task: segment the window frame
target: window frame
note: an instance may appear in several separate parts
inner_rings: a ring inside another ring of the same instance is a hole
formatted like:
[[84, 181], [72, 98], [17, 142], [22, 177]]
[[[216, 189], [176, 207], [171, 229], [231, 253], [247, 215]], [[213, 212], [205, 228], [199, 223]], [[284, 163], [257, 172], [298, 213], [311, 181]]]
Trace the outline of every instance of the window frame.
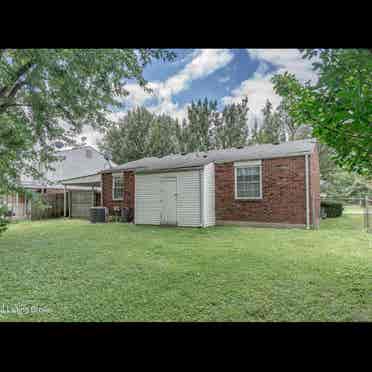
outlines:
[[[260, 159], [259, 161], [255, 161], [235, 162], [234, 165], [234, 183], [235, 183], [234, 187], [235, 199], [238, 200], [261, 200], [263, 199], [262, 178], [262, 162]], [[260, 195], [256, 197], [244, 197], [238, 196], [237, 183], [237, 169], [240, 168], [249, 168], [252, 167], [259, 168], [259, 187]]]
[[[115, 173], [117, 174], [112, 174], [112, 200], [115, 201], [119, 201], [124, 199], [124, 174], [122, 173]], [[118, 198], [115, 198], [115, 180], [119, 178], [121, 178], [123, 183], [123, 186], [122, 197]]]

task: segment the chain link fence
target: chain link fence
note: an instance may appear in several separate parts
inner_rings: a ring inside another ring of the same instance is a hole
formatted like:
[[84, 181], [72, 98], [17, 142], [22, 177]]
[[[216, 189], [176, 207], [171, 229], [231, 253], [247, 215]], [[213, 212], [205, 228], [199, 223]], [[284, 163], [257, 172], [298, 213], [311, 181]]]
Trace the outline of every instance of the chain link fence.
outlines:
[[372, 199], [370, 199], [367, 197], [365, 198], [364, 207], [364, 228], [368, 233], [372, 233]]
[[[320, 202], [341, 203], [343, 207], [342, 215], [349, 215], [360, 216], [360, 222], [361, 220], [360, 228], [372, 234], [372, 198], [367, 196], [353, 197], [338, 195], [340, 196], [322, 196]], [[321, 218], [326, 218], [325, 212], [323, 208], [321, 208], [320, 215]]]

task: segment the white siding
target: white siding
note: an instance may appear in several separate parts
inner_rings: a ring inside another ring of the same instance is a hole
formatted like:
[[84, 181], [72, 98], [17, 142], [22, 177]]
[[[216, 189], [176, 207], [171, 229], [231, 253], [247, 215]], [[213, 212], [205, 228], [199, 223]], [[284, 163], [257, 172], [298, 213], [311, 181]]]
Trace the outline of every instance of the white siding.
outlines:
[[160, 174], [140, 175], [135, 174], [135, 224], [149, 224], [160, 225], [160, 214], [161, 210], [160, 197]]
[[[63, 189], [63, 185], [59, 183], [62, 180], [86, 176], [95, 174], [104, 169], [110, 168], [110, 163], [106, 160], [102, 154], [90, 146], [86, 146], [69, 150], [56, 151], [55, 155], [61, 160], [52, 163], [51, 166], [55, 169], [45, 171], [45, 169], [40, 169], [46, 173], [44, 175], [48, 182], [53, 183], [55, 187]], [[22, 175], [21, 177], [21, 181], [24, 186], [33, 187], [40, 187], [39, 184], [44, 184], [46, 183], [42, 180], [35, 179], [30, 176]], [[87, 151], [90, 151], [88, 156]]]
[[211, 226], [215, 226], [215, 174], [214, 163], [211, 163], [204, 166], [203, 179], [203, 189], [204, 219], [204, 227]]
[[200, 175], [199, 171], [186, 171], [182, 172], [176, 172], [152, 174], [135, 174], [135, 224], [149, 224], [160, 225], [161, 206], [160, 199], [160, 179], [163, 177], [177, 177], [177, 222], [178, 226], [201, 226], [200, 211]]
[[196, 226], [194, 227], [201, 226], [201, 218], [200, 211], [201, 213], [200, 196], [200, 171], [187, 171], [185, 172], [177, 172], [177, 220], [179, 226]]

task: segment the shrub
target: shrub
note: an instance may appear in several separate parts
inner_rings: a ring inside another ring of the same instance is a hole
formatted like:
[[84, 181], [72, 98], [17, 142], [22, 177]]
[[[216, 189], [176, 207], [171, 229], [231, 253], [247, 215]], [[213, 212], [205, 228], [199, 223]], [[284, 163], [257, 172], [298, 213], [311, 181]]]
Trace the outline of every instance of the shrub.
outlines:
[[331, 218], [336, 217], [338, 217], [342, 216], [343, 208], [344, 210], [343, 204], [338, 202], [322, 201], [321, 203], [321, 207], [325, 212], [326, 216]]
[[7, 218], [7, 214], [8, 212], [6, 206], [4, 206], [0, 205], [0, 235], [6, 230], [6, 226], [9, 222], [9, 220]]

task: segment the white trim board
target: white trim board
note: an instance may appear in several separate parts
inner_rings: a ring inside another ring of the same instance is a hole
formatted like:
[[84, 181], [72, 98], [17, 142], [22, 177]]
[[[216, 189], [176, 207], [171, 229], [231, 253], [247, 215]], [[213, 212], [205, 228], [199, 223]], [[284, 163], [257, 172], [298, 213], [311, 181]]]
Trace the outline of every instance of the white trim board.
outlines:
[[[234, 162], [234, 196], [235, 200], [262, 200], [263, 198], [263, 189], [262, 182], [263, 184], [262, 176], [263, 178], [262, 171], [262, 162], [261, 160], [257, 160], [255, 161], [244, 161]], [[259, 167], [260, 175], [260, 196], [258, 197], [238, 197], [237, 192], [237, 168], [257, 167], [258, 166]]]

